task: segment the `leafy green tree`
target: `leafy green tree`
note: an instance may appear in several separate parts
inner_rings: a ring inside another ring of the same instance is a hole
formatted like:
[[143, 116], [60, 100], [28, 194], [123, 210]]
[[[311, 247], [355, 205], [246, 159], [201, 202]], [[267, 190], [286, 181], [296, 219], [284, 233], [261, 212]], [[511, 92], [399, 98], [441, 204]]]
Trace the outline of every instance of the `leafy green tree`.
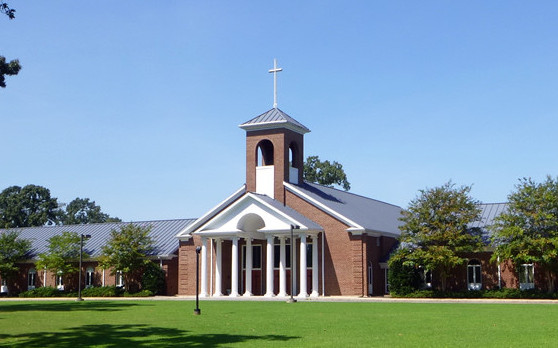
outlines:
[[404, 259], [399, 257], [393, 257], [388, 261], [389, 267], [388, 271], [389, 287], [390, 293], [396, 295], [405, 295], [413, 292], [419, 289], [421, 281], [421, 279], [418, 268], [411, 265], [404, 265]]
[[58, 207], [57, 198], [51, 197], [50, 192], [47, 188], [35, 185], [27, 185], [22, 188], [18, 186], [12, 186], [7, 188], [0, 193], [0, 227], [9, 228], [15, 228], [37, 226], [41, 226], [50, 223], [57, 223], [61, 215], [61, 211]]
[[143, 269], [142, 281], [141, 279], [142, 290], [147, 290], [151, 291], [155, 295], [159, 295], [164, 293], [165, 287], [165, 272], [160, 266], [153, 262], [147, 262]]
[[2, 13], [6, 15], [11, 19], [14, 19], [16, 10], [9, 7], [8, 4], [4, 1], [0, 0], [0, 13]]
[[335, 161], [331, 163], [327, 160], [321, 162], [318, 156], [310, 156], [305, 160], [303, 175], [305, 180], [311, 182], [331, 187], [335, 184], [341, 186], [346, 191], [350, 190], [350, 184], [348, 181], [342, 165]]
[[[65, 231], [60, 235], [55, 235], [48, 239], [48, 252], [40, 254], [38, 258], [37, 265], [38, 268], [45, 268], [50, 271], [67, 275], [75, 273], [79, 271], [78, 262], [80, 254], [81, 240], [81, 236], [74, 232], [69, 232]], [[84, 257], [88, 257], [87, 253], [84, 251]]]
[[4, 88], [6, 87], [5, 80], [5, 76], [10, 76], [17, 75], [21, 69], [21, 64], [20, 66], [19, 60], [15, 59], [10, 61], [11, 62], [6, 62], [6, 58], [4, 56], [0, 56], [0, 87]]
[[9, 279], [20, 269], [16, 266], [16, 262], [23, 260], [28, 252], [30, 251], [31, 245], [31, 241], [18, 237], [20, 236], [19, 232], [11, 230], [13, 231], [6, 231], [0, 234], [0, 277], [5, 280]]
[[102, 254], [100, 260], [101, 266], [106, 269], [110, 268], [113, 275], [118, 271], [122, 272], [125, 286], [128, 291], [133, 292], [138, 290], [138, 273], [145, 267], [146, 263], [151, 262], [146, 258], [154, 248], [154, 243], [152, 239], [149, 235], [152, 227], [143, 227], [132, 224], [123, 225], [119, 230], [112, 230], [110, 239], [102, 248]]
[[63, 225], [97, 223], [112, 222], [120, 222], [121, 220], [115, 217], [111, 217], [107, 214], [101, 211], [101, 207], [95, 204], [95, 200], [91, 202], [89, 198], [80, 198], [78, 197], [72, 201], [66, 206], [62, 221]]
[[471, 186], [464, 186], [457, 188], [449, 182], [439, 187], [431, 189], [421, 190], [419, 195], [410, 202], [408, 209], [403, 212], [400, 241], [401, 246], [393, 257], [393, 262], [401, 259], [404, 265], [416, 267], [422, 266], [427, 270], [432, 271], [440, 277], [441, 290], [445, 292], [447, 278], [455, 267], [466, 262], [463, 253], [478, 251], [482, 248], [481, 230], [469, 228], [470, 224], [480, 219], [479, 202], [469, 196]]
[[497, 249], [493, 255], [493, 259], [497, 258], [510, 259], [517, 268], [524, 264], [536, 263], [542, 267], [546, 273], [547, 289], [550, 293], [555, 291], [555, 278], [558, 271], [558, 179], [548, 176], [544, 182], [538, 184], [529, 178], [520, 179], [515, 191], [508, 196], [508, 209], [497, 217], [493, 229], [493, 243]]

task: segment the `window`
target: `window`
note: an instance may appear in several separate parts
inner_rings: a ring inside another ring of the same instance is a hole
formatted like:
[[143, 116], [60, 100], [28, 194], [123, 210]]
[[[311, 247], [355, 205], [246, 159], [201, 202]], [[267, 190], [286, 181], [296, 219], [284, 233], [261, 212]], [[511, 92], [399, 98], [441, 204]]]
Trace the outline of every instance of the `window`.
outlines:
[[123, 287], [124, 285], [123, 272], [121, 271], [117, 271], [116, 274], [116, 279], [115, 283], [116, 287]]
[[58, 272], [56, 276], [55, 282], [56, 280], [56, 286], [58, 290], [64, 290], [64, 287], [63, 276], [62, 272]]
[[429, 270], [424, 269], [421, 265], [419, 268], [421, 279], [421, 288], [424, 289], [431, 289], [432, 287], [432, 272]]
[[[278, 244], [274, 246], [274, 267], [275, 269], [279, 269], [280, 263], [280, 245]], [[290, 269], [291, 265], [291, 248], [290, 244], [286, 244], [285, 247], [285, 259], [286, 269]]]
[[2, 293], [6, 293], [8, 292], [7, 281], [4, 279], [2, 279], [0, 284], [1, 284], [0, 288], [0, 292]]
[[306, 246], [306, 254], [307, 264], [307, 268], [311, 268], [312, 266], [313, 255], [312, 254], [312, 243], [307, 243]]
[[[252, 270], [262, 269], [261, 268], [261, 245], [253, 245], [252, 248]], [[242, 259], [242, 268], [245, 269], [246, 267], [246, 246], [243, 246], [243, 252], [244, 256]]]
[[31, 268], [28, 272], [28, 290], [30, 290], [35, 289], [36, 279], [36, 270], [33, 268]]
[[481, 264], [479, 260], [470, 260], [467, 267], [468, 289], [471, 290], [480, 290], [482, 286], [481, 277]]
[[519, 275], [520, 289], [523, 290], [534, 289], [534, 265], [532, 264], [522, 264], [520, 267], [519, 271]]
[[94, 269], [93, 267], [89, 267], [86, 269], [85, 280], [85, 286], [88, 287], [92, 287], [93, 285], [94, 273]]

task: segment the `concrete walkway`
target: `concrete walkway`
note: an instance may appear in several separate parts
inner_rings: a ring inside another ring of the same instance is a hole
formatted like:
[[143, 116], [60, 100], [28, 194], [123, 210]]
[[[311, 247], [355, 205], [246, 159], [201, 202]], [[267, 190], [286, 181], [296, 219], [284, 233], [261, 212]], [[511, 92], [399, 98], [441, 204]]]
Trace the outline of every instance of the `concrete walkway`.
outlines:
[[[484, 304], [543, 304], [558, 305], [558, 300], [534, 299], [467, 299], [445, 298], [402, 298], [380, 297], [336, 296], [325, 296], [327, 297], [310, 298], [300, 299], [296, 298], [298, 302], [366, 302], [379, 303], [383, 302], [390, 303], [461, 303]], [[170, 301], [195, 301], [195, 296], [156, 296], [152, 297], [85, 297], [84, 301], [151, 301], [155, 300]], [[220, 297], [214, 297], [200, 298], [200, 302], [209, 301], [264, 301], [285, 302], [289, 298], [279, 297], [272, 297], [272, 298], [260, 296], [244, 297], [235, 297], [224, 296]], [[60, 297], [54, 298], [0, 298], [0, 302], [15, 301], [75, 301], [76, 298]]]

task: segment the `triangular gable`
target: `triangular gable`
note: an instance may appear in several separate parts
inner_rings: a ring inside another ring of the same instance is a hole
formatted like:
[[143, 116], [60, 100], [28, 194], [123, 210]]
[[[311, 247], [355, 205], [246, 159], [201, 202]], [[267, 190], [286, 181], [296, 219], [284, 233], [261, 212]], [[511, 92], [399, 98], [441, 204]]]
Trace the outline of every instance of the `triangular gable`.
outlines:
[[251, 193], [246, 193], [236, 201], [207, 219], [205, 223], [193, 229], [189, 229], [188, 234], [182, 233], [178, 238], [189, 238], [193, 234], [204, 235], [214, 237], [223, 237], [244, 234], [249, 234], [256, 238], [262, 238], [266, 233], [281, 234], [286, 234], [290, 232], [290, 226], [295, 225], [299, 226], [299, 231], [303, 231], [307, 233], [317, 233], [323, 231], [322, 227], [290, 208], [284, 206], [267, 196]]

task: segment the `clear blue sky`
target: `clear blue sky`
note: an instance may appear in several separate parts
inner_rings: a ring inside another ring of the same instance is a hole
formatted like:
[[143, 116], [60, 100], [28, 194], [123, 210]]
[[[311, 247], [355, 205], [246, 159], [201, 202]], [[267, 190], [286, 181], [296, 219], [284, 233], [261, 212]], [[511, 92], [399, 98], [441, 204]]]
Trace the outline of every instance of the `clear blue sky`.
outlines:
[[108, 213], [126, 221], [199, 217], [245, 183], [245, 132], [236, 126], [273, 107], [273, 77], [267, 72], [276, 57], [283, 70], [278, 77], [280, 108], [312, 130], [305, 138], [305, 154], [342, 162], [354, 192], [405, 207], [421, 188], [438, 186], [450, 180], [459, 185], [473, 185], [472, 196], [485, 202], [503, 202], [521, 177], [531, 177], [538, 181], [558, 173], [558, 1], [276, 1], [11, 1], [7, 2], [17, 10], [15, 21], [0, 16], [0, 55], [19, 60], [24, 67], [18, 76], [7, 78], [7, 88], [0, 90], [0, 186], [35, 184], [47, 187], [59, 201], [68, 203], [77, 196], [92, 198]]

